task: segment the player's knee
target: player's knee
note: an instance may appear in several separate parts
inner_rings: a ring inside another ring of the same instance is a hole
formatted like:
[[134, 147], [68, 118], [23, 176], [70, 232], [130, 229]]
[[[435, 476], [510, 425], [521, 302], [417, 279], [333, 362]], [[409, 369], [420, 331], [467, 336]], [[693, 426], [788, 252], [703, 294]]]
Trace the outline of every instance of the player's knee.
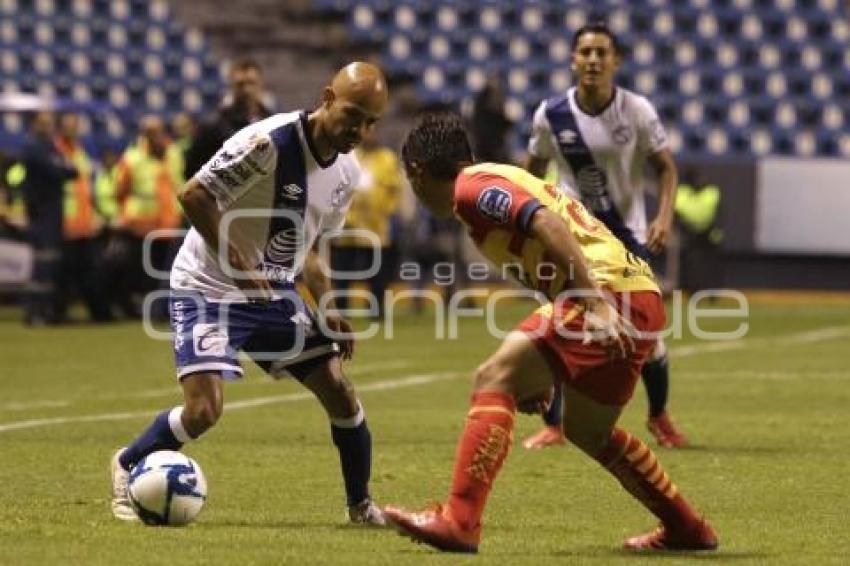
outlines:
[[344, 376], [335, 376], [331, 382], [330, 389], [332, 393], [332, 401], [333, 413], [330, 415], [335, 418], [348, 418], [354, 416], [358, 411], [359, 407], [356, 393], [352, 384]]
[[593, 457], [604, 449], [607, 445], [611, 434], [610, 430], [599, 431], [587, 430], [580, 426], [571, 426], [568, 421], [564, 427], [564, 432], [567, 439], [575, 446], [587, 454]]
[[215, 425], [219, 419], [223, 411], [221, 404], [217, 403], [214, 400], [203, 398], [189, 400], [186, 404], [183, 413], [183, 424], [189, 434], [193, 437], [199, 436]]
[[487, 361], [477, 368], [474, 375], [474, 387], [477, 391], [483, 389], [509, 391], [509, 387], [511, 376], [511, 370], [503, 364], [497, 362]]
[[349, 418], [357, 414], [359, 406], [355, 389], [348, 379], [340, 373], [332, 371], [324, 371], [319, 374], [314, 374], [305, 384], [310, 388], [320, 401], [331, 418]]

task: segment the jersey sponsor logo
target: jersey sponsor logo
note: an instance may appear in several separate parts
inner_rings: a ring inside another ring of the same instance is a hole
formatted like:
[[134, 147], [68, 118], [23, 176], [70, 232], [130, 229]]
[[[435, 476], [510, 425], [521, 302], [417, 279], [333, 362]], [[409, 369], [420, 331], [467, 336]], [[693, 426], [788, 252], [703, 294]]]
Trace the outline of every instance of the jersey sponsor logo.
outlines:
[[254, 170], [244, 165], [243, 163], [235, 162], [229, 169], [243, 182], [248, 180], [255, 174]]
[[228, 337], [227, 330], [215, 324], [197, 324], [192, 328], [194, 350], [196, 354], [207, 356], [222, 356], [226, 355], [226, 349], [228, 342]]
[[303, 192], [302, 188], [295, 183], [286, 185], [280, 189], [280, 193], [282, 198], [292, 201], [297, 201], [300, 197]]
[[578, 202], [573, 200], [569, 204], [566, 209], [572, 220], [585, 230], [592, 233], [598, 232], [600, 227], [599, 223], [587, 210], [587, 209]]
[[484, 217], [493, 222], [501, 224], [506, 224], [510, 218], [510, 209], [512, 202], [512, 196], [510, 192], [500, 187], [492, 186], [484, 189], [479, 195], [477, 202], [477, 209]]
[[263, 275], [269, 282], [276, 283], [289, 283], [293, 281], [295, 276], [293, 270], [281, 265], [279, 265], [267, 262], [263, 262], [262, 267]]
[[578, 136], [576, 132], [570, 129], [565, 129], [557, 132], [558, 143], [566, 145], [570, 145], [574, 144], [578, 140]]
[[230, 188], [234, 188], [238, 187], [242, 183], [239, 179], [230, 173], [227, 169], [220, 168], [218, 169], [213, 169], [212, 174]]
[[618, 145], [625, 145], [632, 139], [633, 133], [632, 129], [627, 125], [621, 124], [615, 128], [612, 132], [612, 138], [614, 142]]
[[298, 325], [302, 325], [308, 327], [312, 325], [312, 320], [304, 311], [300, 311], [290, 317], [290, 321]]
[[265, 251], [265, 257], [270, 261], [274, 263], [287, 264], [291, 264], [294, 259], [298, 249], [303, 243], [298, 229], [294, 227], [290, 227], [278, 232], [268, 241]]
[[607, 177], [604, 171], [599, 167], [595, 165], [588, 165], [579, 170], [576, 176], [576, 182], [584, 204], [594, 211], [606, 210], [610, 209], [612, 205], [607, 190]]
[[[235, 143], [228, 142], [215, 156], [210, 162], [209, 167], [210, 171], [230, 187], [234, 187], [243, 182], [247, 181], [256, 174], [267, 174], [261, 164], [263, 154], [269, 151], [271, 144], [268, 138], [259, 134], [255, 134], [246, 140], [240, 140]], [[260, 158], [259, 162], [256, 158]]]

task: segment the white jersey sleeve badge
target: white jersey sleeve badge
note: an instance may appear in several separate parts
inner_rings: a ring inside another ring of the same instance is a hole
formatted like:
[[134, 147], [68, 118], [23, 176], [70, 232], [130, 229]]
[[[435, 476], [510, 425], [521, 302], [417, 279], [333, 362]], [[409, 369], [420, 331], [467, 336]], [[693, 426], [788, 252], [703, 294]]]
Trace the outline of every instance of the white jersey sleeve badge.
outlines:
[[273, 172], [275, 151], [271, 140], [267, 134], [260, 132], [245, 133], [240, 132], [228, 140], [202, 169], [195, 176], [215, 197], [220, 209], [226, 208], [260, 180]]

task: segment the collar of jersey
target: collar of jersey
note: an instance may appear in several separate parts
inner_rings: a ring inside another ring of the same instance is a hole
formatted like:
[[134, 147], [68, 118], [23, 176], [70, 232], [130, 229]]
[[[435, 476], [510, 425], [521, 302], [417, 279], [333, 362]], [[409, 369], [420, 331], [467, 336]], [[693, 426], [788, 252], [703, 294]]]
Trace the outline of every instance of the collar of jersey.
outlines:
[[309, 132], [307, 118], [307, 111], [302, 111], [299, 116], [302, 126], [302, 131], [308, 147], [314, 159], [319, 166], [324, 169], [332, 165], [336, 160], [338, 156], [337, 152], [328, 160], [322, 160], [317, 149], [315, 147]]
[[617, 97], [618, 92], [618, 88], [615, 84], [611, 97], [597, 112], [593, 113], [588, 112], [583, 108], [581, 106], [577, 94], [577, 86], [573, 91], [573, 101], [577, 109], [583, 114], [590, 117], [596, 117], [602, 114], [613, 104]]

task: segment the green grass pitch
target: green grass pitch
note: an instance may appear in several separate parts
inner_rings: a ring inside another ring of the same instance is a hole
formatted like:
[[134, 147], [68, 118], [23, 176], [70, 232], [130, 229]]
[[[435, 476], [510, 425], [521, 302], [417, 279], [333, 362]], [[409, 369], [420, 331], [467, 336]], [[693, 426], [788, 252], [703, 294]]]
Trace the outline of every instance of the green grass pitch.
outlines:
[[[606, 474], [572, 448], [527, 452], [518, 443], [539, 425], [532, 417], [519, 418], [515, 445], [491, 496], [478, 558], [442, 555], [386, 531], [358, 529], [345, 524], [341, 479], [327, 421], [317, 402], [302, 397], [298, 383], [268, 381], [252, 366], [245, 381], [226, 386], [226, 402], [235, 403], [212, 432], [186, 449], [202, 466], [209, 481], [209, 502], [198, 521], [187, 528], [151, 528], [114, 521], [109, 511], [108, 461], [113, 450], [136, 435], [156, 411], [179, 402], [169, 344], [146, 339], [138, 325], [31, 330], [21, 327], [13, 311], [0, 311], [0, 564], [458, 564], [659, 564], [658, 556], [633, 556], [618, 549], [623, 537], [653, 528], [655, 521]], [[722, 542], [720, 552], [694, 557], [677, 553], [660, 563], [713, 562], [724, 564], [846, 564], [850, 558], [850, 371], [846, 362], [850, 332], [850, 305], [819, 302], [753, 305], [748, 336], [737, 342], [710, 348], [688, 336], [671, 342], [673, 375], [671, 410], [694, 444], [684, 451], [657, 451], [677, 485], [713, 521]], [[397, 320], [394, 339], [362, 340], [348, 371], [362, 393], [374, 439], [373, 494], [378, 502], [417, 506], [443, 497], [448, 489], [455, 446], [467, 406], [470, 373], [497, 344], [478, 319], [461, 320], [458, 340], [434, 340], [432, 318], [407, 316]], [[621, 422], [644, 439], [645, 396], [640, 386]], [[500, 313], [502, 328], [508, 328], [529, 310], [514, 304]], [[731, 323], [712, 321], [714, 329]]]

